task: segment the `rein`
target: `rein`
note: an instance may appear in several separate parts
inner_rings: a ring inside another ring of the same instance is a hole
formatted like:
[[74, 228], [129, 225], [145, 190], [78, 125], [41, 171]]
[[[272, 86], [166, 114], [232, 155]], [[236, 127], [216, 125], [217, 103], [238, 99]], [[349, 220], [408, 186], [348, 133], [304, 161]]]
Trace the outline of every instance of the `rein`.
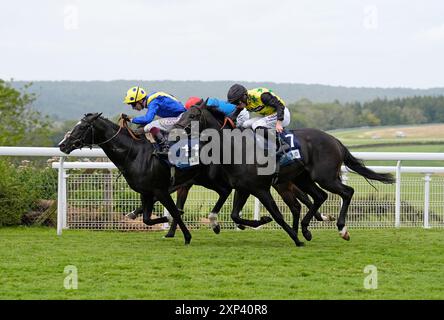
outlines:
[[[103, 142], [102, 142], [95, 144], [99, 146], [109, 142], [112, 140], [121, 132], [122, 128], [128, 129], [127, 130], [128, 132], [132, 138], [132, 139], [137, 141], [142, 139], [136, 137], [136, 136], [132, 130], [128, 127], [128, 123], [125, 119], [121, 118], [119, 121], [119, 128], [117, 132], [110, 138]], [[93, 133], [92, 141], [92, 145], [94, 145], [94, 130], [92, 124], [92, 122], [90, 125], [92, 129], [92, 135]]]
[[[109, 142], [117, 136], [120, 132], [123, 127], [121, 126], [120, 126], [117, 132], [109, 139], [103, 142], [99, 143], [96, 144], [99, 146], [101, 145]], [[91, 140], [94, 141], [94, 139]], [[91, 144], [94, 145], [94, 143]], [[94, 132], [93, 130], [92, 132]]]
[[[220, 127], [220, 129], [222, 129], [227, 126], [228, 123], [231, 127], [231, 129], [235, 129], [236, 127], [236, 126], [233, 120], [229, 117], [225, 116], [223, 121]], [[205, 128], [208, 122], [207, 117], [203, 114], [202, 110], [200, 115], [199, 122], [200, 124], [201, 119], [203, 119], [205, 123], [204, 127], [205, 125]], [[214, 115], [212, 116], [217, 120], [218, 120]], [[208, 112], [212, 113], [209, 111], [208, 111]]]
[[137, 137], [131, 129], [131, 128], [128, 127], [128, 123], [125, 119], [121, 118], [119, 121], [119, 125], [120, 127], [119, 132], [123, 127], [127, 129], [128, 132], [133, 139], [134, 140], [139, 141], [137, 140], [141, 140], [141, 139]]
[[223, 124], [221, 125], [221, 129], [223, 129], [227, 124], [228, 123], [229, 123], [232, 129], [236, 128], [236, 127], [233, 120], [231, 118], [227, 117], [225, 117], [224, 120]]

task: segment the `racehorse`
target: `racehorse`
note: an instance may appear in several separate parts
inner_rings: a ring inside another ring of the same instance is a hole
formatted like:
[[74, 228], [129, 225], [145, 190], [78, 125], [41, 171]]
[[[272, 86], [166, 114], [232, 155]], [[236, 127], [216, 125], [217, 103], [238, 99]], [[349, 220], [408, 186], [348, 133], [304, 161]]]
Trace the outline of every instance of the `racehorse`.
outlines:
[[[342, 164], [367, 179], [379, 181], [383, 183], [395, 183], [392, 174], [379, 174], [366, 167], [361, 160], [355, 158], [343, 144], [336, 138], [318, 129], [307, 128], [289, 131], [299, 140], [301, 147], [302, 161], [298, 161], [283, 168], [279, 171], [279, 181], [290, 181], [313, 198], [313, 203], [301, 223], [302, 233], [307, 240], [311, 240], [312, 236], [308, 229], [310, 220], [327, 198], [327, 194], [322, 188], [332, 193], [337, 194], [342, 198], [342, 204], [337, 222], [337, 226], [340, 236], [347, 241], [351, 238], [345, 225], [348, 208], [355, 190], [341, 182], [341, 168]], [[239, 165], [221, 164], [232, 185], [236, 190], [233, 208], [232, 217], [236, 222], [241, 220], [238, 215], [250, 193], [254, 194], [257, 190], [253, 187], [257, 184], [263, 189], [271, 183], [271, 179], [258, 176], [256, 171], [252, 170], [249, 166]], [[191, 130], [191, 123], [194, 121], [198, 122], [200, 132], [206, 129], [214, 129], [219, 131], [221, 136], [223, 130], [233, 130], [228, 128], [225, 114], [212, 107], [207, 107], [204, 101], [200, 106], [194, 106], [182, 115], [181, 119], [176, 123], [175, 128], [184, 129], [188, 134]], [[239, 150], [239, 146], [232, 143], [223, 145], [221, 149], [222, 153], [226, 150], [242, 152], [243, 157], [248, 157], [246, 150]], [[275, 219], [287, 232], [293, 238], [284, 223]], [[255, 135], [251, 129], [246, 129], [251, 135]], [[267, 204], [275, 208], [274, 201]], [[242, 224], [249, 224], [243, 220]]]
[[[104, 118], [98, 113], [85, 115], [73, 129], [59, 144], [60, 151], [69, 154], [74, 150], [95, 145], [101, 147], [109, 158], [113, 162], [123, 175], [130, 187], [141, 195], [144, 223], [148, 225], [167, 222], [167, 217], [151, 219], [151, 214], [155, 201], [159, 200], [171, 214], [173, 221], [169, 234], [174, 234], [178, 223], [184, 235], [186, 244], [190, 243], [191, 236], [180, 217], [180, 210], [174, 204], [169, 193], [178, 190], [178, 207], [183, 208], [191, 184], [198, 184], [215, 191], [219, 194], [219, 198], [210, 216], [214, 232], [218, 233], [220, 228], [216, 221], [211, 219], [213, 214], [218, 212], [231, 192], [232, 188], [228, 186], [227, 181], [217, 173], [210, 173], [215, 166], [201, 166], [185, 170], [176, 170], [175, 185], [170, 186], [170, 171], [168, 166], [164, 161], [153, 155], [154, 147], [144, 136], [136, 140], [130, 129], [123, 125], [119, 126]], [[283, 184], [276, 188], [294, 213], [300, 211], [300, 206], [295, 196], [298, 192], [290, 185]], [[259, 226], [272, 220], [268, 217], [264, 217], [259, 221], [255, 221], [255, 226]], [[306, 196], [302, 194], [301, 197], [303, 201]], [[323, 220], [319, 215], [318, 219]], [[309, 201], [308, 197], [305, 201]]]
[[[155, 148], [147, 139], [135, 139], [130, 129], [124, 125], [120, 126], [102, 117], [100, 113], [91, 113], [82, 118], [69, 134], [59, 143], [59, 147], [62, 152], [69, 154], [74, 150], [95, 145], [101, 147], [110, 160], [115, 164], [126, 180], [131, 189], [140, 194], [143, 208], [143, 220], [146, 225], [169, 222], [168, 217], [163, 217], [151, 219], [152, 210], [156, 200], [160, 201], [169, 212], [172, 218], [176, 221], [184, 235], [185, 244], [189, 244], [191, 240], [191, 235], [182, 220], [180, 213], [170, 195], [170, 170], [164, 161], [153, 155]], [[177, 186], [188, 183], [201, 174], [201, 169], [196, 167], [188, 170], [182, 170], [176, 174], [175, 180]], [[220, 193], [221, 203], [223, 204], [230, 193], [232, 189], [218, 189], [218, 184], [211, 184], [206, 186]]]

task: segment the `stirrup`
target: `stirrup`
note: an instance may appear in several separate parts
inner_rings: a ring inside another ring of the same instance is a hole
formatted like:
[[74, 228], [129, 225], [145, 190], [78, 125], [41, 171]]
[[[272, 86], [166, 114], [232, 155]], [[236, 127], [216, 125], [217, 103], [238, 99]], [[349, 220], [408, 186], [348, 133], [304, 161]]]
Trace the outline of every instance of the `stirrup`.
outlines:
[[276, 153], [277, 156], [286, 154], [287, 152], [291, 150], [291, 146], [284, 140], [279, 137], [279, 147]]

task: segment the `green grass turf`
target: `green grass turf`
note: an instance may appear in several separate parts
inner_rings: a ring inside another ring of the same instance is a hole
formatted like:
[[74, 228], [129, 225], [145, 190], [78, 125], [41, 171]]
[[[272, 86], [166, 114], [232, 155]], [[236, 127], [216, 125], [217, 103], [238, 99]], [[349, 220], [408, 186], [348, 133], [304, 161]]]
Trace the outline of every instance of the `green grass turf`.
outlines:
[[[115, 232], [65, 231], [62, 237], [57, 237], [53, 228], [0, 228], [0, 299], [7, 299], [444, 299], [444, 230], [434, 229], [429, 230], [417, 229], [351, 230], [351, 241], [347, 242], [339, 238], [336, 232], [331, 230], [313, 230], [314, 240], [302, 248], [297, 248], [283, 231], [250, 230], [240, 231], [223, 230], [219, 236], [208, 230], [194, 230], [191, 246], [184, 246], [181, 232], [175, 239], [164, 239], [162, 232], [127, 233]], [[67, 290], [63, 288], [64, 268], [68, 265], [75, 265], [78, 270], [78, 290]], [[364, 267], [371, 264], [378, 268], [378, 290], [364, 289]]]

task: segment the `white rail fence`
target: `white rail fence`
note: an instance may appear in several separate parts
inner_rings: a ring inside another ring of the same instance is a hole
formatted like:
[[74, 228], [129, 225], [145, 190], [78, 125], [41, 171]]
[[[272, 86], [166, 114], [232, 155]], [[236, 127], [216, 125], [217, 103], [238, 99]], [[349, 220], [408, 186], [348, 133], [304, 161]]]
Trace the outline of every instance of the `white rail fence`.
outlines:
[[[377, 190], [373, 189], [362, 177], [344, 170], [343, 181], [355, 188], [355, 194], [349, 209], [347, 224], [351, 227], [360, 228], [407, 227], [444, 227], [444, 167], [402, 167], [403, 160], [444, 160], [444, 153], [421, 153], [387, 152], [383, 153], [361, 152], [353, 152], [354, 156], [364, 160], [397, 160], [397, 166], [389, 167], [369, 167], [378, 172], [393, 172], [396, 176], [396, 184], [392, 185], [374, 184]], [[59, 171], [58, 188], [58, 221], [57, 234], [61, 234], [63, 229], [122, 230], [136, 230], [165, 229], [168, 224], [150, 228], [144, 225], [141, 218], [135, 220], [125, 219], [124, 214], [140, 206], [139, 196], [128, 187], [123, 177], [117, 180], [118, 173], [114, 165], [110, 162], [65, 162], [67, 156], [55, 148], [34, 148], [0, 147], [0, 156], [27, 156], [60, 157], [60, 161], [51, 165]], [[217, 198], [217, 193], [194, 185], [186, 202], [184, 219], [190, 228], [200, 228], [208, 225], [207, 217]], [[260, 215], [268, 213], [256, 199], [250, 198], [242, 213], [245, 218], [258, 219]], [[329, 194], [329, 198], [319, 211], [337, 218], [341, 203], [340, 198], [336, 195]], [[230, 196], [219, 215], [219, 220], [223, 228], [235, 228], [230, 217], [232, 200]], [[101, 149], [75, 150], [69, 157], [94, 158], [107, 158]], [[289, 210], [278, 195], [274, 193], [278, 206], [288, 222], [292, 219]], [[335, 228], [335, 221], [325, 222], [312, 221], [313, 228]], [[156, 205], [154, 214], [160, 215], [167, 214], [160, 205]], [[280, 228], [273, 222], [262, 227], [267, 230]], [[308, 211], [303, 207], [302, 216]]]

